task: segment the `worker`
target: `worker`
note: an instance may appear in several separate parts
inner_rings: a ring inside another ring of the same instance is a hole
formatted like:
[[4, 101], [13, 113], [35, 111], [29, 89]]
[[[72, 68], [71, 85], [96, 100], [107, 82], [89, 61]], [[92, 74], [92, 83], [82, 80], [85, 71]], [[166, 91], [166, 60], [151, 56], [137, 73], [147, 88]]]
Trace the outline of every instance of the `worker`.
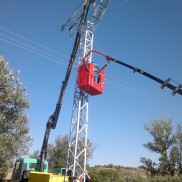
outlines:
[[91, 182], [91, 178], [88, 174], [87, 172], [85, 179], [85, 181], [84, 181], [84, 177], [82, 177], [84, 176], [80, 177], [80, 181], [82, 182]]
[[90, 182], [91, 180], [91, 178], [87, 173], [85, 182]]
[[95, 67], [94, 72], [94, 80], [97, 84], [98, 83], [100, 82], [100, 78], [99, 71], [100, 70], [99, 65], [93, 62], [91, 63], [93, 63]]

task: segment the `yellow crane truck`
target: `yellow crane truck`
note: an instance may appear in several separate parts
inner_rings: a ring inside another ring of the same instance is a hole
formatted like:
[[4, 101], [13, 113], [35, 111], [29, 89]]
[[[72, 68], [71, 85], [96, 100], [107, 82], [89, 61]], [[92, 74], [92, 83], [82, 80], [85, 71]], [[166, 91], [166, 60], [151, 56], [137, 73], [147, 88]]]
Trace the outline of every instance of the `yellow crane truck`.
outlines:
[[[65, 177], [66, 170], [65, 168], [58, 168], [54, 169], [52, 173], [49, 173], [48, 170], [48, 162], [46, 161], [44, 161], [44, 170], [43, 172], [39, 172], [38, 167], [39, 167], [40, 159], [30, 158], [21, 158], [16, 160], [14, 168], [11, 179], [12, 182], [68, 182], [68, 177], [71, 176], [71, 170], [67, 171], [67, 173]], [[64, 179], [65, 178], [65, 181]]]

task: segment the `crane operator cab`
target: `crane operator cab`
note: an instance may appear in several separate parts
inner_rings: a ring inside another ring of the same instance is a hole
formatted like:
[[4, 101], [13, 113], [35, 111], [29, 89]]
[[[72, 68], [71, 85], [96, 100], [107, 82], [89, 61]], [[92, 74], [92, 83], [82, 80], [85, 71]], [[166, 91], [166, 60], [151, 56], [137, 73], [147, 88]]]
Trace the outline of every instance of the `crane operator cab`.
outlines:
[[[40, 162], [40, 160], [39, 159], [31, 158], [20, 158], [16, 160], [15, 165], [12, 176], [12, 181], [15, 182], [24, 181], [28, 181], [29, 173], [31, 171], [38, 171], [38, 166]], [[48, 172], [48, 161], [45, 161], [44, 164], [44, 172]]]
[[78, 71], [78, 77], [77, 84], [78, 88], [79, 88], [84, 91], [90, 95], [94, 96], [95, 95], [102, 94], [104, 90], [104, 79], [105, 75], [103, 71], [99, 68], [97, 64], [91, 63], [86, 63], [79, 66]]

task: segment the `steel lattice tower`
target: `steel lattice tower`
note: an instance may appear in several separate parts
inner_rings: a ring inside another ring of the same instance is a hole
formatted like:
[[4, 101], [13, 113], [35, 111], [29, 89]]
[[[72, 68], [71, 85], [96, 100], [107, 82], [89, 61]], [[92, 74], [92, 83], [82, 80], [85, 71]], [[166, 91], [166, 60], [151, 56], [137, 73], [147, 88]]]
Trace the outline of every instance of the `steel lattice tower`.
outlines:
[[[69, 139], [68, 154], [68, 169], [72, 169], [73, 173], [72, 176], [81, 176], [81, 175], [85, 178], [86, 174], [87, 154], [87, 144], [88, 122], [88, 103], [89, 95], [85, 92], [81, 90], [77, 87], [77, 82], [76, 85], [74, 95], [74, 99], [73, 103], [71, 120], [70, 127]], [[79, 67], [82, 63], [83, 65], [82, 59], [88, 52], [92, 50], [93, 46], [93, 40], [94, 34], [96, 27], [103, 17], [104, 13], [108, 6], [110, 0], [99, 0], [95, 1], [91, 0], [83, 0], [71, 17], [64, 26], [70, 30], [74, 28], [81, 34], [81, 38], [79, 48], [78, 62], [77, 66]], [[79, 21], [84, 12], [84, 6], [89, 6], [89, 14], [84, 24], [81, 24]], [[92, 55], [91, 53], [87, 59], [87, 63], [92, 62]]]

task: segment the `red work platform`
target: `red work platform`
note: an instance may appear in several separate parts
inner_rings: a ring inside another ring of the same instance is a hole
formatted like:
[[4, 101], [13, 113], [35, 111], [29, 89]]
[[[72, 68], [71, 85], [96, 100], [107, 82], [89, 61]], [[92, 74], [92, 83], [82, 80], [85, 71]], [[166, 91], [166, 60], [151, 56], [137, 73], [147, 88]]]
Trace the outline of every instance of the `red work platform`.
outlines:
[[102, 94], [104, 90], [104, 79], [105, 75], [104, 72], [92, 63], [82, 64], [78, 69], [78, 77], [77, 84], [78, 88], [79, 88], [84, 91], [90, 95], [95, 95]]

